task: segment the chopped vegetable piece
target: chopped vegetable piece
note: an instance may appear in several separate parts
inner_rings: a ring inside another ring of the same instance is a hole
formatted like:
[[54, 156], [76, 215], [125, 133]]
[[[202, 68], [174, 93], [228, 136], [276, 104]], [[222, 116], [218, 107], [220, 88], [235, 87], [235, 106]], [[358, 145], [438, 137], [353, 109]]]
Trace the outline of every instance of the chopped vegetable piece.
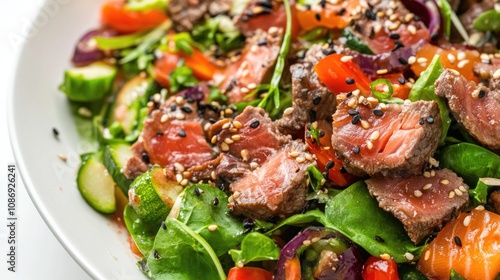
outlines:
[[363, 280], [399, 280], [397, 265], [392, 259], [386, 260], [376, 257], [370, 256], [364, 265], [363, 275], [362, 273]]
[[253, 267], [234, 267], [230, 269], [227, 280], [272, 280], [272, 273], [268, 271], [261, 268]]
[[143, 11], [134, 11], [128, 10], [124, 0], [109, 0], [102, 5], [101, 12], [101, 23], [121, 33], [131, 33], [139, 31], [143, 31], [155, 27], [167, 19], [166, 14], [160, 10], [154, 9]]

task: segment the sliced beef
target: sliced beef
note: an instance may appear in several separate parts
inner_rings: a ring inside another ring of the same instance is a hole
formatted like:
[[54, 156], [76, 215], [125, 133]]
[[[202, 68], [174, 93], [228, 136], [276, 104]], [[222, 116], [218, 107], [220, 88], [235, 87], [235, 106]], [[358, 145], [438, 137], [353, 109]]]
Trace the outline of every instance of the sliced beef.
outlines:
[[457, 120], [477, 141], [493, 150], [500, 150], [500, 91], [492, 91], [488, 88], [484, 86], [478, 86], [475, 82], [466, 80], [463, 76], [458, 75], [451, 71], [445, 70], [438, 79], [435, 84], [435, 93], [439, 96], [446, 98], [451, 112]]
[[469, 197], [468, 194], [468, 186], [453, 172], [447, 169], [440, 170], [432, 170], [429, 176], [420, 175], [411, 177], [404, 179], [376, 178], [372, 178], [366, 181], [370, 194], [377, 199], [381, 208], [391, 213], [402, 222], [412, 241], [416, 244], [423, 240], [426, 236], [433, 232], [436, 227], [441, 227], [448, 221], [456, 217], [460, 211], [467, 205]]
[[262, 108], [248, 107], [233, 120], [225, 119], [216, 123], [211, 127], [209, 132], [210, 138], [216, 140], [214, 144], [218, 146], [220, 151], [224, 152], [245, 162], [261, 165], [269, 158], [278, 152], [284, 145], [290, 141], [290, 137], [280, 133], [277, 127], [272, 121]]
[[264, 220], [278, 217], [285, 218], [295, 213], [300, 212], [306, 203], [305, 197], [308, 190], [308, 185], [306, 184], [307, 172], [307, 167], [315, 162], [311, 155], [306, 152], [306, 144], [297, 140], [289, 143], [282, 149], [267, 160], [264, 164], [245, 176], [239, 180], [231, 184], [230, 188], [233, 194], [230, 198], [229, 206], [235, 214], [241, 214], [252, 218]]
[[434, 153], [438, 146], [441, 134], [441, 120], [437, 103], [433, 101], [422, 101], [412, 102], [406, 101], [403, 105], [378, 103], [376, 99], [350, 94], [346, 95], [339, 95], [337, 99], [343, 99], [339, 104], [333, 118], [332, 146], [344, 163], [344, 168], [349, 172], [356, 175], [385, 176], [393, 177], [415, 175], [421, 174], [425, 163]]
[[263, 83], [269, 79], [278, 56], [283, 35], [282, 29], [276, 29], [272, 32], [266, 32], [262, 30], [256, 30], [254, 35], [248, 39], [240, 57], [236, 62], [228, 66], [224, 73], [225, 77], [219, 85], [220, 89], [228, 98], [230, 104], [239, 102], [245, 100], [245, 97], [259, 85]]
[[500, 74], [500, 58], [498, 57], [491, 56], [487, 63], [482, 62], [478, 63], [474, 66], [474, 72], [477, 76], [481, 78], [481, 81], [493, 91], [500, 92], [500, 78], [498, 77]]
[[173, 23], [173, 27], [177, 32], [188, 31], [192, 30], [195, 25], [201, 22], [205, 19], [205, 16], [226, 13], [231, 9], [232, 1], [228, 0], [172, 0], [168, 2], [167, 10], [169, 17]]
[[464, 1], [467, 3], [474, 2], [464, 13], [459, 16], [460, 21], [462, 22], [463, 26], [470, 35], [478, 31], [473, 28], [473, 24], [479, 15], [486, 11], [493, 9], [494, 4], [499, 1], [493, 0], [485, 0], [481, 1]]
[[500, 214], [500, 190], [495, 190], [497, 191], [494, 191], [489, 195], [488, 204], [492, 206], [494, 212], [498, 214]]
[[215, 154], [210, 145], [207, 143], [203, 126], [204, 120], [200, 118], [198, 105], [199, 104], [192, 94], [184, 94], [189, 92], [185, 91], [164, 101], [161, 105], [159, 101], [150, 103], [150, 112], [148, 118], [145, 120], [143, 130], [137, 142], [133, 144], [132, 148], [134, 155], [127, 163], [124, 169], [124, 174], [129, 178], [134, 178], [145, 171], [152, 165], [157, 164], [173, 170], [176, 169], [182, 169], [177, 171], [181, 172], [185, 169], [207, 162], [215, 158]]
[[318, 76], [313, 68], [319, 59], [324, 56], [323, 51], [320, 45], [314, 45], [307, 52], [303, 63], [299, 63], [292, 65], [290, 69], [292, 76], [292, 104], [293, 112], [284, 115], [276, 122], [282, 131], [295, 131], [303, 129], [308, 122], [315, 122], [317, 119], [322, 120], [327, 120], [331, 119], [331, 115], [335, 112], [335, 97], [319, 80]]
[[282, 28], [284, 30], [286, 26], [286, 14], [284, 6], [281, 2], [269, 0], [250, 0], [244, 10], [236, 16], [234, 20], [236, 26], [242, 33], [245, 37], [251, 37], [257, 29], [267, 30], [272, 27]]

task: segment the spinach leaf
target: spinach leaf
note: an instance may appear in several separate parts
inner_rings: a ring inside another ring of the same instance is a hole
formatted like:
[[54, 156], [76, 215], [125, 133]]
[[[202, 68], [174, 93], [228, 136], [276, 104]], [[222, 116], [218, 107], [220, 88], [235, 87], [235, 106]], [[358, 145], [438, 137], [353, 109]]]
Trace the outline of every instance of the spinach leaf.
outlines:
[[340, 39], [341, 41], [345, 41], [345, 45], [352, 50], [359, 52], [359, 53], [372, 55], [374, 54], [372, 50], [359, 38], [354, 34], [350, 28], [344, 28], [341, 35]]
[[476, 30], [483, 31], [496, 31], [494, 32], [500, 31], [500, 11], [496, 10], [490, 10], [483, 13], [477, 17], [473, 24], [473, 26]]
[[[410, 252], [418, 259], [424, 247], [416, 247], [409, 238], [402, 224], [391, 214], [379, 208], [378, 203], [369, 193], [364, 182], [360, 180], [343, 191], [326, 204], [325, 212], [326, 216], [326, 226], [342, 233], [359, 245], [372, 255], [379, 256], [382, 254], [389, 254], [399, 263], [408, 261], [403, 254]], [[379, 242], [375, 239], [375, 235], [381, 237], [385, 242]]]
[[481, 204], [486, 204], [487, 202], [487, 198], [490, 191], [499, 187], [500, 187], [500, 179], [486, 178], [480, 178], [477, 183], [476, 187], [473, 189], [469, 189], [469, 194], [472, 199], [473, 199], [472, 204], [474, 207]]
[[439, 107], [441, 119], [442, 119], [442, 133], [440, 141], [440, 144], [444, 144], [447, 133], [451, 123], [451, 120], [449, 116], [449, 111], [446, 102], [444, 101], [435, 94], [434, 88], [434, 84], [444, 70], [441, 63], [439, 56], [435, 55], [432, 61], [424, 72], [421, 74], [420, 78], [416, 81], [411, 90], [408, 98], [413, 102], [419, 100], [425, 100], [429, 101], [433, 100], [437, 102]]
[[127, 205], [124, 210], [123, 218], [128, 231], [142, 254], [145, 256], [149, 255], [150, 250], [153, 246], [154, 241], [158, 228], [149, 224], [148, 224], [141, 220], [133, 208], [129, 205]]
[[[198, 184], [186, 188], [177, 219], [185, 224], [191, 229], [205, 239], [211, 246], [218, 257], [233, 248], [242, 241], [244, 229], [242, 222], [230, 214], [227, 206], [228, 202], [228, 198], [226, 194], [217, 188], [204, 184]], [[209, 230], [210, 225], [211, 227], [216, 226], [216, 230]], [[215, 199], [219, 203], [214, 203]]]
[[215, 253], [206, 240], [179, 220], [168, 218], [165, 223], [167, 229], [160, 229], [157, 235], [152, 249], [147, 260], [147, 265], [149, 268], [149, 277], [156, 279], [176, 279], [180, 280], [184, 279], [188, 280], [195, 279], [218, 279], [225, 280], [226, 278], [224, 271]]
[[406, 263], [400, 263], [402, 264], [398, 264], [398, 275], [400, 280], [425, 280], [429, 279], [427, 277], [423, 275], [423, 273], [418, 270], [414, 265]]
[[272, 239], [263, 234], [256, 232], [252, 232], [245, 236], [241, 244], [241, 250], [232, 249], [228, 251], [237, 266], [244, 265], [248, 263], [253, 261], [272, 260], [277, 260], [280, 254], [280, 250]]
[[485, 178], [489, 177], [494, 178], [500, 178], [500, 156], [499, 156], [485, 148], [472, 144], [463, 142], [458, 144], [447, 146], [442, 149], [438, 155], [438, 159], [443, 167], [450, 169], [459, 175], [470, 186], [475, 186], [480, 178]]
[[284, 226], [288, 225], [297, 226], [301, 226], [315, 222], [322, 223], [320, 224], [326, 225], [328, 221], [325, 220], [325, 213], [319, 210], [312, 210], [305, 213], [293, 215], [279, 223], [267, 232], [266, 234], [270, 235], [271, 233]]
[[325, 181], [325, 180], [320, 170], [315, 166], [314, 165], [310, 165], [307, 169], [308, 179], [309, 177], [309, 183], [311, 186], [314, 192], [318, 192], [322, 187]]

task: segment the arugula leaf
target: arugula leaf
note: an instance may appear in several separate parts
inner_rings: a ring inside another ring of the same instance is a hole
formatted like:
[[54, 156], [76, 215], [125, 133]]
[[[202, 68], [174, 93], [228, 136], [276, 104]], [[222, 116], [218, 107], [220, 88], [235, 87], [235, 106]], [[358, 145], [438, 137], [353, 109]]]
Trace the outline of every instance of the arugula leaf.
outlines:
[[444, 69], [441, 63], [439, 55], [435, 55], [433, 59], [425, 71], [421, 73], [420, 77], [415, 83], [412, 88], [408, 97], [412, 102], [419, 100], [425, 100], [429, 101], [433, 100], [437, 102], [440, 111], [440, 115], [442, 120], [442, 133], [440, 141], [440, 145], [444, 144], [447, 133], [451, 123], [451, 119], [449, 116], [449, 111], [446, 102], [436, 95], [434, 89], [434, 84], [444, 70]]
[[[362, 247], [372, 255], [377, 256], [384, 254], [389, 254], [399, 263], [408, 261], [403, 254], [410, 251], [417, 258], [420, 256], [424, 247], [416, 247], [410, 239], [400, 221], [396, 219], [393, 215], [379, 208], [378, 203], [375, 198], [371, 197], [363, 181], [359, 181], [346, 189], [337, 195], [326, 204], [325, 212], [326, 218], [326, 226], [342, 233], [354, 242]], [[375, 235], [381, 237], [385, 242], [379, 242], [375, 239]]]
[[178, 92], [183, 89], [189, 88], [197, 85], [198, 81], [194, 75], [193, 71], [189, 67], [185, 66], [178, 66], [175, 70], [170, 73], [170, 88], [172, 92]]
[[496, 10], [489, 10], [482, 13], [482, 14], [477, 17], [473, 24], [473, 26], [476, 30], [483, 31], [492, 31], [496, 32], [500, 31], [500, 11]]
[[148, 224], [141, 220], [135, 211], [130, 205], [126, 205], [123, 216], [124, 221], [128, 231], [142, 254], [147, 257], [153, 246], [154, 241], [158, 228], [149, 224]]
[[258, 105], [258, 107], [265, 108], [270, 97], [272, 97], [275, 109], [280, 108], [280, 94], [279, 85], [283, 72], [286, 62], [286, 58], [288, 54], [290, 47], [291, 43], [292, 23], [292, 17], [291, 6], [288, 0], [283, 0], [283, 5], [285, 6], [286, 16], [286, 27], [285, 32], [280, 50], [278, 56], [268, 92]]
[[237, 266], [245, 265], [250, 262], [268, 260], [277, 260], [280, 254], [280, 250], [272, 239], [263, 234], [257, 232], [253, 232], [246, 235], [241, 244], [241, 250], [233, 249], [229, 250], [229, 253]]
[[[233, 248], [242, 241], [244, 229], [242, 222], [238, 219], [229, 214], [228, 201], [228, 196], [223, 192], [217, 188], [204, 184], [198, 184], [186, 188], [177, 219], [185, 224], [195, 232], [205, 239], [211, 245], [217, 256], [221, 256], [229, 250]], [[212, 225], [217, 225], [216, 229], [212, 231], [207, 228]], [[199, 196], [194, 193], [196, 188], [201, 192]], [[218, 199], [218, 203], [214, 206], [214, 199]]]
[[225, 280], [226, 276], [220, 262], [215, 253], [205, 239], [182, 222], [168, 217], [165, 223], [167, 229], [160, 229], [157, 235], [152, 249], [147, 259], [147, 265], [149, 268], [149, 277], [156, 279], [176, 279], [180, 280], [203, 279], [218, 279]]

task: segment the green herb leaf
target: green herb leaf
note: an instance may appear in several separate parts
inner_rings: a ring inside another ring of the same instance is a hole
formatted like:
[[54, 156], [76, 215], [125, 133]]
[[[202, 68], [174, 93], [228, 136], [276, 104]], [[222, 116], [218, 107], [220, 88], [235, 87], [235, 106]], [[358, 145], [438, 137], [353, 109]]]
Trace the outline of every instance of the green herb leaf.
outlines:
[[284, 35], [282, 44], [278, 56], [268, 92], [262, 100], [257, 106], [265, 109], [269, 98], [273, 98], [274, 106], [276, 109], [280, 107], [280, 94], [279, 85], [283, 72], [286, 62], [286, 58], [288, 54], [291, 45], [292, 19], [291, 7], [289, 1], [290, 0], [283, 0], [283, 5], [285, 6], [286, 16], [286, 30]]
[[449, 116], [449, 111], [446, 102], [435, 94], [434, 88], [434, 84], [444, 70], [441, 63], [439, 56], [435, 55], [432, 61], [424, 72], [422, 72], [419, 79], [415, 83], [412, 88], [408, 97], [412, 102], [419, 100], [425, 100], [429, 101], [433, 100], [437, 102], [440, 111], [440, 115], [442, 120], [442, 131], [440, 143], [441, 145], [445, 143], [445, 139], [449, 128], [451, 123], [451, 120]]
[[[326, 217], [326, 226], [339, 231], [345, 235], [354, 242], [362, 247], [372, 255], [377, 256], [384, 254], [390, 254], [397, 263], [409, 261], [404, 256], [406, 252], [411, 252], [418, 259], [424, 247], [416, 247], [409, 238], [402, 224], [391, 214], [379, 208], [378, 203], [375, 198], [371, 197], [363, 181], [359, 181], [346, 189], [337, 195], [330, 201], [326, 205], [325, 211]], [[383, 238], [384, 242], [379, 242], [375, 240], [375, 235]]]
[[272, 239], [263, 234], [257, 232], [253, 232], [246, 235], [242, 241], [240, 250], [232, 249], [228, 251], [237, 266], [243, 265], [252, 262], [256, 261], [271, 260], [277, 260], [280, 254], [280, 250]]
[[155, 279], [177, 279], [181, 280], [202, 279], [218, 279], [225, 280], [226, 276], [219, 260], [213, 250], [204, 238], [182, 222], [168, 217], [165, 223], [166, 229], [160, 229], [156, 237], [152, 250], [147, 258], [147, 262], [150, 272], [149, 276]]
[[483, 31], [492, 31], [496, 32], [500, 31], [500, 11], [494, 10], [489, 10], [482, 13], [482, 14], [477, 17], [473, 24], [473, 26], [476, 30]]
[[[182, 222], [206, 240], [210, 244], [217, 256], [221, 256], [230, 249], [233, 248], [242, 241], [244, 229], [242, 221], [229, 214], [228, 201], [228, 196], [223, 192], [217, 188], [203, 184], [198, 184], [186, 188], [177, 219]], [[199, 196], [195, 194], [195, 188], [199, 188], [201, 194]], [[208, 228], [215, 224], [218, 227], [213, 231]], [[214, 199], [218, 199], [218, 203], [214, 204]]]
[[[118, 63], [123, 64], [132, 61], [147, 53], [147, 51], [152, 49], [155, 45], [159, 43], [164, 36], [165, 35], [165, 31], [171, 28], [172, 23], [170, 20], [166, 20], [166, 21], [145, 35], [141, 40], [140, 44], [136, 48], [131, 51], [124, 57]], [[145, 67], [142, 68], [145, 69]]]
[[325, 179], [324, 178], [321, 172], [316, 166], [312, 165], [309, 165], [307, 169], [309, 181], [312, 188], [315, 193], [321, 189]]
[[149, 251], [150, 252], [153, 245], [156, 234], [158, 232], [158, 228], [154, 225], [148, 224], [143, 221], [139, 217], [135, 211], [130, 205], [126, 205], [123, 216], [124, 221], [128, 231], [142, 254], [145, 256], [149, 255]]
[[112, 37], [104, 37], [98, 36], [94, 37], [98, 48], [102, 50], [115, 50], [122, 49], [134, 46], [140, 44], [144, 39], [144, 38], [148, 33], [148, 31], [141, 31], [135, 33], [124, 35]]
[[185, 66], [178, 66], [175, 70], [170, 73], [170, 88], [172, 92], [178, 92], [183, 89], [189, 88], [197, 85], [198, 81], [194, 75], [193, 71], [189, 67]]
[[130, 11], [146, 11], [150, 10], [155, 9], [162, 11], [165, 11], [168, 0], [128, 0], [130, 1], [126, 1], [125, 8]]
[[450, 278], [448, 279], [453, 280], [468, 280], [462, 276], [458, 273], [452, 268], [450, 272]]
[[497, 188], [500, 187], [500, 179], [490, 178], [480, 178], [477, 182], [477, 186], [473, 189], [469, 189], [469, 194], [472, 199], [473, 199], [473, 203], [475, 206], [487, 203], [487, 199], [488, 195], [492, 190]]

